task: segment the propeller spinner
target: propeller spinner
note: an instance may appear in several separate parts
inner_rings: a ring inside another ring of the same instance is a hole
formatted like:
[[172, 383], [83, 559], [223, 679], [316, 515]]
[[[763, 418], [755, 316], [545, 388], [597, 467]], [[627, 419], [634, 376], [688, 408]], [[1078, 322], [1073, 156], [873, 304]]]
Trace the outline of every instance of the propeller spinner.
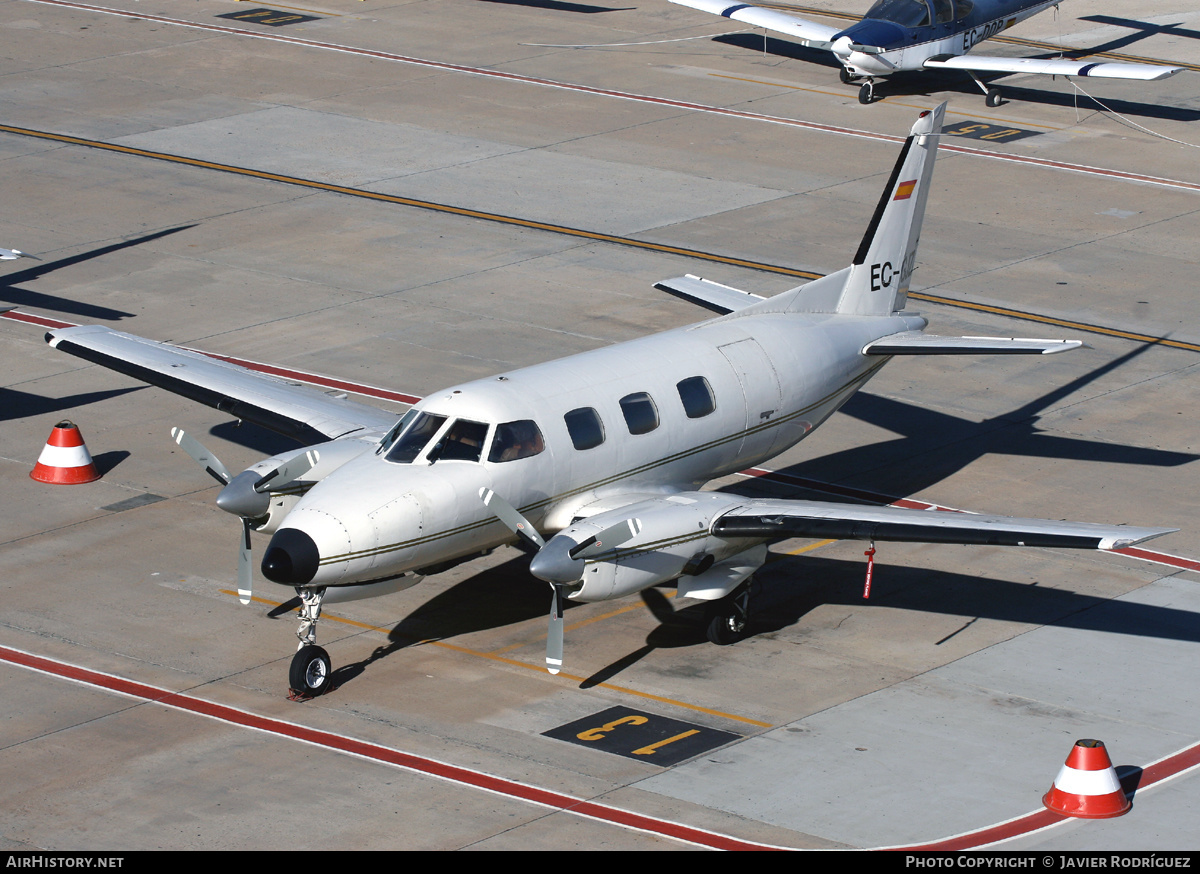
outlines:
[[521, 546], [534, 555], [529, 569], [533, 575], [549, 583], [552, 589], [552, 600], [549, 620], [546, 657], [547, 670], [552, 674], [559, 674], [563, 661], [563, 640], [564, 636], [563, 605], [564, 590], [582, 579], [586, 559], [596, 556], [625, 542], [640, 533], [642, 526], [638, 519], [627, 518], [578, 543], [559, 535], [547, 542], [534, 527], [510, 504], [486, 486], [480, 490], [480, 498], [496, 517], [518, 536]]
[[239, 599], [242, 604], [249, 604], [252, 594], [252, 552], [250, 535], [254, 521], [266, 515], [270, 506], [269, 492], [274, 488], [291, 482], [306, 473], [319, 461], [319, 453], [313, 449], [299, 453], [262, 476], [249, 469], [234, 477], [222, 463], [198, 441], [180, 428], [172, 428], [171, 434], [177, 444], [216, 480], [224, 485], [216, 500], [218, 507], [240, 518], [242, 526], [238, 557], [238, 587]]

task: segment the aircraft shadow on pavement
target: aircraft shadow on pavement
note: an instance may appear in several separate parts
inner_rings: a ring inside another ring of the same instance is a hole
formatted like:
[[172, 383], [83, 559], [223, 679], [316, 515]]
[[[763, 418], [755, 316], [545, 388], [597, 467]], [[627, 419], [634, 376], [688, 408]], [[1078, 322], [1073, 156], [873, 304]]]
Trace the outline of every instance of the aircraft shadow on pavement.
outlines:
[[132, 313], [17, 287], [21, 283], [31, 282], [49, 273], [131, 247], [143, 244], [191, 228], [195, 225], [186, 225], [155, 232], [53, 261], [39, 262], [24, 269], [0, 275], [0, 301], [9, 304], [68, 314], [87, 319], [118, 320], [134, 317]]
[[1181, 27], [1183, 22], [1168, 24], [1158, 24], [1107, 15], [1081, 16], [1080, 20], [1132, 29], [1134, 33], [1118, 37], [1091, 49], [1091, 53], [1110, 52], [1122, 49], [1154, 35], [1163, 35], [1194, 39], [1200, 39], [1200, 31]]
[[[900, 435], [893, 439], [835, 452], [785, 468], [780, 473], [878, 491], [902, 497], [917, 493], [947, 478], [985, 456], [994, 454], [1030, 458], [1057, 459], [1161, 467], [1180, 466], [1200, 459], [1200, 455], [1048, 433], [1037, 428], [1040, 414], [1152, 348], [1150, 344], [1141, 346], [1061, 386], [1056, 387], [1019, 408], [978, 422], [898, 400], [859, 391], [839, 412]], [[971, 507], [962, 509], [1020, 515], [1019, 507]], [[775, 486], [756, 481], [732, 487], [728, 491], [759, 490]]]
[[[747, 637], [778, 632], [793, 626], [817, 607], [832, 605], [866, 609], [881, 608], [964, 617], [964, 625], [951, 634], [912, 642], [914, 646], [940, 646], [980, 618], [1200, 643], [1200, 616], [1187, 610], [1126, 602], [1031, 583], [981, 576], [970, 569], [955, 571], [888, 564], [886, 543], [877, 557], [870, 600], [862, 599], [866, 562], [808, 556], [777, 556], [756, 574]], [[549, 605], [548, 586], [528, 573], [528, 556], [515, 554], [511, 560], [468, 576], [420, 605], [391, 630], [388, 641], [364, 659], [335, 669], [334, 684], [343, 686], [382, 659], [421, 642], [450, 640], [472, 633], [546, 618]], [[697, 601], [676, 608], [662, 592], [651, 588], [643, 598], [659, 623], [646, 637], [645, 644], [589, 675], [579, 686], [585, 689], [608, 681], [657, 650], [711, 645], [706, 638], [706, 604]], [[270, 612], [275, 617], [298, 606], [295, 600]], [[636, 604], [635, 595], [612, 602], [614, 608]], [[584, 606], [567, 601], [565, 611], [568, 628], [571, 611]]]
[[48, 416], [123, 395], [130, 392], [141, 390], [147, 386], [137, 386], [126, 388], [83, 393], [61, 398], [46, 397], [8, 388], [0, 388], [0, 421]]

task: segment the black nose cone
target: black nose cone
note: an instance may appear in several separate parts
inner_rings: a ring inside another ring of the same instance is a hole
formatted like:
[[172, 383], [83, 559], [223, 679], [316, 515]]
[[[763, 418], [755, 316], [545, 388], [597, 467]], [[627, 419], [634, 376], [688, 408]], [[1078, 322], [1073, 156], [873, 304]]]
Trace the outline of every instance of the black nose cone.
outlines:
[[262, 562], [261, 569], [264, 576], [274, 582], [287, 585], [304, 585], [311, 581], [317, 572], [320, 557], [315, 543], [309, 535], [299, 529], [291, 528], [282, 528], [273, 535]]

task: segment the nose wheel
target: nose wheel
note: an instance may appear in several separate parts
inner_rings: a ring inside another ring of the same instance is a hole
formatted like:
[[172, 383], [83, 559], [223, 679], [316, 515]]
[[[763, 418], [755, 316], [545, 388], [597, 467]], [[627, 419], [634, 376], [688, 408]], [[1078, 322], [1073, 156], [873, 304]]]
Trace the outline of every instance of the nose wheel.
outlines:
[[860, 89], [858, 95], [858, 100], [860, 104], [866, 105], [875, 101], [874, 86], [873, 80], [867, 79]]
[[327, 690], [332, 671], [330, 658], [323, 648], [314, 644], [306, 644], [299, 649], [293, 658], [289, 672], [289, 685], [294, 698], [313, 698]]
[[296, 632], [301, 644], [291, 663], [289, 671], [289, 686], [292, 700], [307, 700], [330, 690], [330, 679], [332, 672], [331, 661], [326, 651], [316, 644], [316, 625], [319, 620], [323, 601], [326, 591], [324, 587], [313, 589], [296, 587], [302, 603], [300, 614], [300, 626]]

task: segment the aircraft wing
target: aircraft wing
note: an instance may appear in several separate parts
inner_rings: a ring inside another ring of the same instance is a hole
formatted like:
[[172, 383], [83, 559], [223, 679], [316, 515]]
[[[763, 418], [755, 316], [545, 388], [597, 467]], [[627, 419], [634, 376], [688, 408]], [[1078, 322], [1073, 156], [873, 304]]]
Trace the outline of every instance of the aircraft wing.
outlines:
[[689, 274], [656, 283], [654, 287], [690, 301], [720, 314], [725, 314], [746, 308], [766, 298]]
[[322, 442], [359, 431], [385, 431], [396, 422], [396, 414], [261, 373], [190, 350], [97, 326], [87, 325], [49, 331], [45, 340], [54, 348], [162, 388], [305, 443]]
[[828, 48], [833, 37], [843, 29], [811, 22], [788, 14], [743, 3], [731, 3], [726, 0], [670, 0], [674, 3], [760, 27], [786, 34], [806, 45], [817, 48]]
[[1118, 550], [1177, 530], [1016, 518], [968, 513], [791, 500], [755, 499], [721, 516], [713, 524], [712, 531], [716, 536], [781, 538], [804, 537], [883, 541]]
[[1184, 68], [1158, 65], [1087, 61], [1063, 59], [1039, 59], [984, 56], [970, 54], [954, 56], [936, 56], [925, 61], [925, 68], [948, 68], [982, 72], [1027, 73], [1033, 74], [1126, 79], [1149, 81], [1163, 79], [1180, 72]]
[[923, 334], [917, 330], [886, 336], [863, 347], [863, 354], [876, 355], [1008, 354], [1052, 354], [1078, 348], [1084, 345], [1079, 341], [991, 337], [981, 336], [947, 337]]

